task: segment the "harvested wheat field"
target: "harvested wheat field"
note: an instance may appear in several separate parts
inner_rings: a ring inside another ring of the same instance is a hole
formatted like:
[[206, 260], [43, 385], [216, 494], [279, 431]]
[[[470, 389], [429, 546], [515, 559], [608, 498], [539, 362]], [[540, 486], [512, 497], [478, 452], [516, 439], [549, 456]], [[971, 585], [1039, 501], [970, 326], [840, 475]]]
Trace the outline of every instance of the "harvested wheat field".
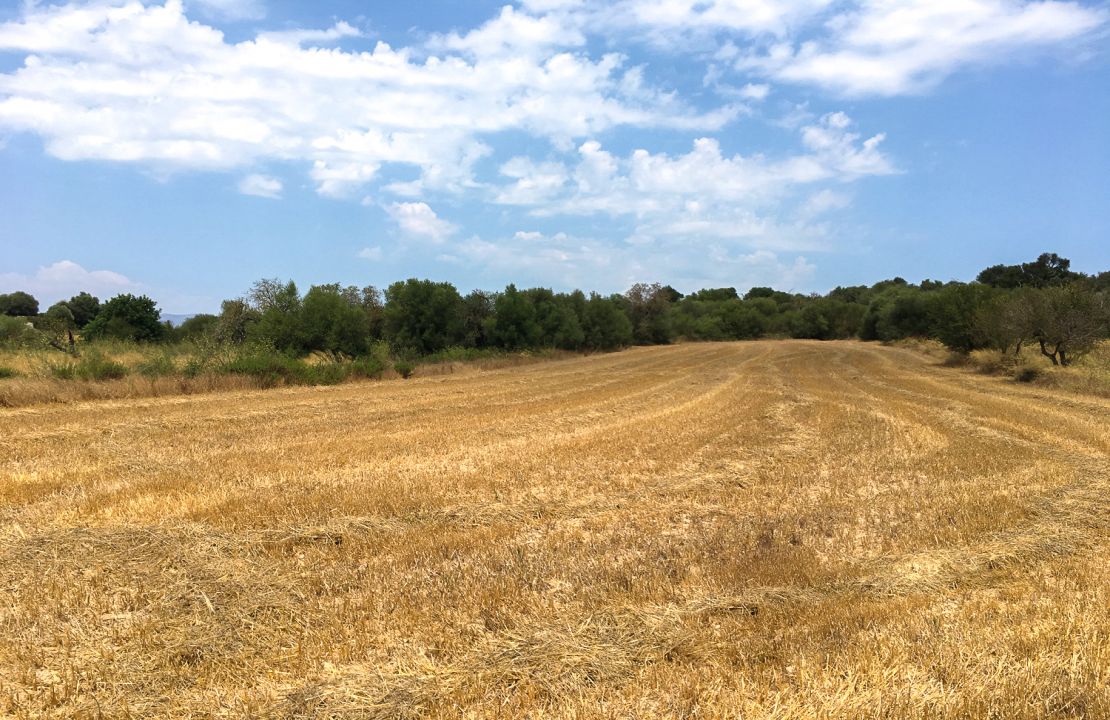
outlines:
[[910, 351], [850, 342], [752, 342], [656, 347], [500, 370], [377, 383], [0, 410], [0, 714], [13, 717], [554, 718], [1109, 717], [1110, 701], [1110, 400], [1071, 395], [949, 369]]

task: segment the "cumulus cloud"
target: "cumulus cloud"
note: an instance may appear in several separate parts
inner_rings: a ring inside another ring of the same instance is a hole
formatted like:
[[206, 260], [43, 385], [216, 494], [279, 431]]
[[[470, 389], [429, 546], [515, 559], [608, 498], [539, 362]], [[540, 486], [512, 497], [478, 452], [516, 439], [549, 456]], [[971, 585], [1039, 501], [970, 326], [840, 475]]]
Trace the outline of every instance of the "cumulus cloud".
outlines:
[[281, 197], [283, 187], [283, 183], [279, 179], [269, 176], [258, 174], [252, 174], [242, 178], [238, 185], [238, 189], [242, 194], [273, 199], [277, 199]]
[[469, 276], [494, 286], [510, 279], [520, 285], [548, 285], [591, 288], [604, 292], [622, 292], [636, 282], [662, 280], [686, 291], [724, 285], [742, 288], [764, 285], [799, 291], [809, 290], [817, 266], [801, 255], [789, 255], [764, 249], [752, 251], [740, 250], [725, 241], [692, 245], [680, 238], [651, 239], [649, 253], [637, 244], [613, 244], [605, 239], [560, 232], [548, 234], [530, 231], [514, 233], [513, 237], [490, 239], [473, 236], [453, 245], [450, 252], [440, 256], [440, 260], [466, 268]]
[[303, 161], [324, 196], [348, 196], [375, 178], [383, 164], [417, 167], [421, 179], [410, 191], [456, 190], [473, 185], [472, 165], [490, 151], [481, 138], [504, 131], [519, 131], [562, 144], [619, 126], [718, 129], [736, 116], [727, 106], [701, 114], [671, 94], [626, 81], [623, 56], [612, 52], [595, 59], [580, 49], [582, 35], [553, 20], [510, 8], [470, 34], [439, 37], [426, 47], [396, 49], [382, 42], [365, 51], [345, 51], [325, 44], [360, 33], [343, 21], [326, 30], [263, 33], [241, 42], [229, 42], [218, 29], [187, 17], [181, 0], [166, 0], [163, 4], [119, 3], [27, 7], [22, 18], [0, 24], [0, 50], [25, 54], [23, 66], [0, 76], [0, 129], [38, 133], [50, 155], [67, 160], [107, 160], [141, 164], [161, 170], [243, 168], [266, 160]]
[[[1062, 0], [849, 0], [841, 3], [830, 0], [631, 0], [593, 1], [551, 10], [566, 23], [614, 37], [638, 37], [672, 52], [712, 53], [714, 60], [729, 63], [743, 74], [820, 87], [844, 95], [894, 95], [924, 91], [961, 68], [986, 63], [1000, 63], [1036, 48], [1057, 47], [1069, 52], [1073, 43], [1110, 22], [1110, 9]], [[710, 67], [710, 79], [717, 80], [718, 68]]]
[[122, 293], [140, 291], [140, 285], [120, 273], [108, 270], [87, 270], [77, 263], [69, 260], [63, 260], [38, 268], [35, 272], [26, 275], [12, 272], [0, 272], [0, 292], [10, 292], [18, 290], [29, 292], [39, 300], [43, 308], [59, 300], [66, 299], [82, 291], [86, 291], [103, 299]]
[[383, 253], [380, 246], [374, 246], [372, 247], [363, 247], [357, 254], [358, 258], [374, 262], [382, 260]]
[[556, 196], [569, 179], [565, 166], [558, 162], [536, 162], [524, 156], [517, 156], [502, 164], [499, 172], [504, 176], [515, 179], [514, 183], [501, 189], [494, 200], [500, 204], [515, 205], [532, 205], [544, 202]]
[[442, 242], [455, 233], [457, 229], [455, 225], [438, 217], [430, 206], [422, 202], [398, 202], [386, 207], [387, 212], [405, 234], [415, 238], [426, 239], [437, 243]]
[[767, 51], [740, 58], [736, 67], [783, 81], [814, 85], [847, 95], [898, 95], [926, 90], [964, 66], [1004, 62], [1024, 50], [1056, 46], [1080, 38], [1106, 23], [1110, 15], [1105, 9], [1084, 6], [1073, 2], [1018, 2], [1014, 0], [980, 0], [976, 2], [910, 0], [901, 2], [870, 1], [856, 4], [826, 21], [824, 36], [802, 42], [786, 40], [771, 46]]
[[[804, 224], [821, 213], [847, 203], [847, 197], [830, 189], [865, 178], [898, 172], [892, 161], [881, 151], [882, 133], [864, 139], [848, 116], [837, 111], [799, 129], [803, 152], [772, 159], [762, 155], [724, 155], [717, 139], [698, 138], [688, 153], [676, 156], [640, 149], [621, 159], [593, 140], [579, 146], [577, 164], [572, 170], [557, 163], [537, 164], [519, 157], [502, 166], [502, 174], [516, 180], [495, 193], [494, 202], [527, 205], [536, 216], [581, 215], [628, 216], [638, 222], [635, 234], [642, 242], [647, 238], [663, 236], [709, 239], [745, 240], [750, 246], [783, 249], [819, 248], [824, 241], [824, 229]], [[804, 190], [811, 196], [797, 214], [801, 222], [778, 219]]]
[[534, 15], [516, 10], [507, 4], [501, 10], [499, 15], [476, 29], [462, 35], [455, 33], [434, 36], [429, 43], [430, 48], [465, 52], [475, 57], [496, 54], [500, 55], [541, 54], [559, 47], [577, 47], [586, 43], [585, 37], [578, 28], [565, 22], [558, 15], [545, 13], [556, 8], [542, 8], [540, 14]]

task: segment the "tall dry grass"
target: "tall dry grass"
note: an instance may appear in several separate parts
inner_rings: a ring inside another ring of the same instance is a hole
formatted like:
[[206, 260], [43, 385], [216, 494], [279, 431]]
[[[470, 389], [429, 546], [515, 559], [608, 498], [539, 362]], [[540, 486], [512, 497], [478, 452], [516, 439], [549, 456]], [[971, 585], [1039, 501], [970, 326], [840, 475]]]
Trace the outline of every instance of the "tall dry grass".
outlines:
[[[75, 358], [52, 349], [0, 348], [0, 408], [28, 407], [42, 404], [163, 397], [268, 388], [277, 385], [323, 385], [377, 379], [399, 379], [387, 345], [381, 342], [369, 358], [349, 358], [338, 354], [319, 352], [302, 359], [292, 359], [266, 349], [214, 345], [206, 348], [186, 342], [173, 345], [149, 345], [117, 341], [105, 341], [83, 347], [82, 356]], [[499, 369], [576, 356], [573, 352], [551, 350], [509, 353], [496, 350], [481, 351], [450, 349], [439, 354], [419, 359], [406, 374], [422, 377]], [[289, 378], [262, 372], [251, 373], [231, 369], [246, 359], [248, 368], [269, 364], [286, 365], [289, 369], [302, 371]], [[367, 374], [366, 363], [380, 363], [380, 370]], [[118, 371], [104, 377], [97, 376], [106, 367]]]
[[943, 368], [915, 351], [854, 343], [754, 342], [647, 348], [562, 362], [377, 384], [250, 391], [0, 411], [0, 714], [16, 717], [555, 718], [1110, 717], [1110, 402]]

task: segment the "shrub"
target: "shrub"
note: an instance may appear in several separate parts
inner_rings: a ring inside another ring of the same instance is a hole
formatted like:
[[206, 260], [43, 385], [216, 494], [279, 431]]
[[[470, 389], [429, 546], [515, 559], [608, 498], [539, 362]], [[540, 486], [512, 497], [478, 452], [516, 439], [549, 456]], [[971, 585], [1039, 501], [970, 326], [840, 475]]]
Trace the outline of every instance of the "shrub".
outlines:
[[182, 373], [189, 378], [194, 378], [204, 373], [208, 368], [208, 363], [206, 358], [193, 356], [189, 358], [182, 369]]
[[226, 373], [245, 375], [257, 378], [263, 387], [270, 387], [282, 384], [295, 385], [333, 385], [344, 381], [352, 371], [348, 366], [354, 363], [328, 362], [312, 365], [303, 361], [275, 352], [257, 351], [252, 353], [241, 355], [225, 362], [218, 366], [219, 370]]
[[20, 374], [14, 369], [9, 367], [4, 366], [0, 366], [0, 379], [3, 379], [16, 377]]
[[69, 380], [76, 379], [88, 381], [100, 381], [123, 378], [129, 373], [125, 366], [102, 355], [95, 353], [87, 356], [76, 362], [68, 362], [58, 365], [51, 366], [51, 373], [55, 378]]
[[381, 377], [387, 365], [377, 356], [364, 356], [351, 362], [349, 366], [349, 372], [351, 376], [365, 378], [378, 379]]
[[0, 346], [5, 346], [13, 348], [34, 347], [41, 347], [47, 344], [45, 335], [28, 325], [28, 321], [23, 318], [0, 316]]
[[307, 370], [303, 377], [302, 381], [308, 384], [321, 385], [334, 385], [342, 382], [348, 377], [348, 368], [343, 364], [331, 363], [312, 366], [305, 366]]
[[150, 379], [171, 375], [177, 372], [176, 365], [172, 357], [167, 354], [163, 354], [158, 356], [147, 359], [138, 364], [137, 369], [140, 374]]
[[257, 378], [263, 386], [268, 387], [284, 383], [303, 383], [309, 379], [310, 369], [305, 363], [278, 353], [257, 352], [238, 356], [223, 363], [219, 368], [224, 373], [247, 375]]
[[1026, 383], [1032, 382], [1038, 378], [1041, 373], [1039, 369], [1035, 367], [1028, 367], [1028, 366], [1020, 369], [1015, 375], [1015, 381]]
[[128, 371], [124, 365], [98, 354], [90, 354], [78, 362], [75, 369], [76, 376], [83, 380], [98, 381], [123, 378], [127, 375]]
[[394, 363], [394, 370], [404, 379], [408, 379], [413, 373], [415, 368], [412, 362], [405, 360], [399, 360]]
[[50, 365], [50, 371], [52, 376], [58, 379], [69, 380], [75, 379], [76, 375], [76, 363], [71, 362], [67, 362], [59, 365]]

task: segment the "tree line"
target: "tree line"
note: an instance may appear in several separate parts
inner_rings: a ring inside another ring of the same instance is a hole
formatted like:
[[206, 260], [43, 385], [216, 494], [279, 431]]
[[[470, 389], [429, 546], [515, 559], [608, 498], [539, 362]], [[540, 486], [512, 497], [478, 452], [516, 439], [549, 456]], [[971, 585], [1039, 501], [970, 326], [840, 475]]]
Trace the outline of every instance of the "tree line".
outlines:
[[[295, 357], [321, 350], [359, 357], [384, 340], [398, 357], [422, 357], [456, 347], [513, 351], [550, 348], [578, 351], [610, 350], [633, 345], [665, 344], [679, 340], [733, 340], [780, 337], [826, 340], [849, 338], [888, 341], [912, 337], [935, 338], [959, 353], [985, 348], [1014, 353], [1030, 343], [1055, 364], [1067, 365], [1110, 334], [1110, 272], [1092, 275], [1073, 272], [1067, 259], [1047, 252], [1029, 263], [986, 267], [973, 282], [924, 281], [914, 285], [898, 277], [866, 286], [838, 287], [824, 295], [789, 293], [755, 286], [742, 295], [733, 287], [703, 289], [685, 296], [668, 285], [639, 283], [622, 294], [556, 292], [546, 288], [519, 289], [512, 283], [500, 292], [475, 291], [462, 295], [451, 283], [412, 279], [391, 284], [383, 292], [372, 286], [315, 285], [302, 294], [293, 281], [258, 280], [243, 297], [224, 301], [218, 314], [196, 315], [177, 327], [161, 322], [157, 305], [150, 297], [121, 294], [103, 303], [85, 291], [40, 313], [37, 301], [24, 291], [0, 296], [0, 314], [25, 318], [56, 348], [73, 350], [74, 332], [83, 340], [112, 339], [153, 342], [205, 339], [234, 345], [253, 344]], [[0, 340], [27, 325], [22, 321], [17, 329], [9, 322]]]

